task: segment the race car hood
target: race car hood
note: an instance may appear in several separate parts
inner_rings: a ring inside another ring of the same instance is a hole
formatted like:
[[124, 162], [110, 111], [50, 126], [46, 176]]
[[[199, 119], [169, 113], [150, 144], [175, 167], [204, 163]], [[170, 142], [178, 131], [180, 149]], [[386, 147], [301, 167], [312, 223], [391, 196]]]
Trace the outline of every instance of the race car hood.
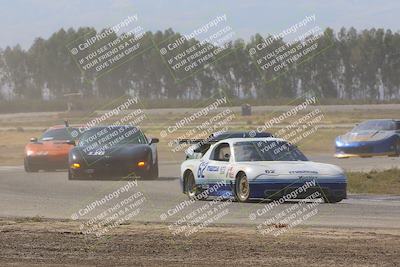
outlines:
[[56, 141], [41, 141], [33, 143], [30, 143], [25, 146], [25, 150], [26, 154], [33, 155], [37, 154], [42, 154], [45, 152], [49, 153], [54, 152], [68, 154], [69, 150], [74, 147], [73, 145], [65, 143], [68, 141], [62, 141], [58, 140]]
[[338, 137], [337, 141], [344, 143], [358, 142], [367, 141], [376, 141], [386, 139], [392, 136], [393, 136], [394, 132], [392, 131], [371, 130], [364, 130], [366, 131], [353, 132], [345, 133], [347, 134]]
[[70, 156], [74, 156], [76, 160], [83, 157], [87, 161], [97, 160], [104, 157], [111, 157], [117, 159], [126, 159], [137, 158], [145, 160], [147, 159], [149, 153], [151, 153], [151, 149], [149, 145], [145, 144], [120, 144], [122, 145], [117, 145], [105, 150], [97, 150], [95, 149], [89, 150], [85, 147], [76, 147], [71, 151]]
[[257, 162], [241, 162], [245, 165], [242, 166], [247, 166], [247, 171], [253, 171], [258, 174], [281, 175], [321, 175], [340, 176], [344, 174], [343, 170], [339, 167], [331, 164], [320, 163], [309, 161], [259, 161]]

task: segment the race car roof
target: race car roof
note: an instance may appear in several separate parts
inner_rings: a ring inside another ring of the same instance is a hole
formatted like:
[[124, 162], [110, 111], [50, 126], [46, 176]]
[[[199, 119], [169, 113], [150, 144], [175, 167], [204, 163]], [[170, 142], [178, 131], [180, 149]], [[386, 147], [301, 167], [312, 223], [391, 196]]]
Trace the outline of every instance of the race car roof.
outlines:
[[237, 132], [227, 132], [217, 133], [210, 135], [210, 140], [214, 140], [219, 141], [224, 139], [233, 138], [246, 138], [265, 137], [272, 137], [274, 136], [270, 133], [266, 132], [258, 132], [254, 131], [254, 132], [243, 131]]
[[272, 137], [274, 136], [270, 133], [266, 132], [257, 132], [239, 131], [235, 132], [231, 131], [232, 132], [219, 132], [211, 134], [208, 138], [204, 139], [185, 139], [179, 140], [179, 143], [193, 143], [191, 144], [201, 143], [205, 144], [206, 143], [215, 143], [222, 140], [232, 138], [261, 138]]
[[70, 125], [67, 127], [64, 125], [55, 125], [50, 127], [46, 130], [62, 129], [63, 128], [78, 128], [84, 126], [82, 125]]
[[231, 144], [239, 142], [248, 142], [265, 141], [275, 141], [284, 142], [288, 142], [288, 141], [281, 138], [269, 137], [257, 137], [253, 138], [230, 138], [226, 139], [226, 142]]

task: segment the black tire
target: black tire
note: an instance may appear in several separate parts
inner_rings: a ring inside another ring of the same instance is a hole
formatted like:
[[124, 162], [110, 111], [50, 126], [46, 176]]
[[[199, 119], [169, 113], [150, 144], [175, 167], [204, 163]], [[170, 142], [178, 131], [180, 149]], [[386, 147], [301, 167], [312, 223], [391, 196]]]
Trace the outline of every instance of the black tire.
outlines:
[[324, 196], [323, 198], [325, 203], [337, 203], [343, 200], [343, 199], [336, 198], [335, 196]]
[[[158, 178], [159, 174], [158, 163], [158, 159], [156, 159], [155, 163], [150, 166], [150, 168], [144, 176], [142, 176], [143, 179], [150, 180], [154, 180]], [[152, 160], [149, 160], [149, 162], [152, 162]]]
[[192, 172], [190, 171], [189, 171], [185, 174], [184, 181], [184, 190], [189, 199], [195, 199], [195, 198], [197, 194], [197, 189], [194, 176]]
[[24, 158], [24, 168], [25, 172], [38, 172], [38, 169], [34, 168], [30, 165], [29, 160], [26, 158]]
[[400, 139], [398, 139], [395, 143], [395, 150], [396, 156], [400, 156]]
[[151, 170], [151, 179], [158, 179], [159, 175], [158, 163], [158, 159], [157, 158]]
[[24, 158], [24, 168], [25, 172], [30, 172], [29, 166], [26, 158]]
[[247, 177], [245, 173], [240, 173], [236, 179], [235, 188], [235, 195], [238, 202], [246, 202], [249, 200], [250, 194], [250, 188], [249, 183]]
[[76, 178], [73, 174], [69, 168], [68, 170], [68, 180], [75, 180]]

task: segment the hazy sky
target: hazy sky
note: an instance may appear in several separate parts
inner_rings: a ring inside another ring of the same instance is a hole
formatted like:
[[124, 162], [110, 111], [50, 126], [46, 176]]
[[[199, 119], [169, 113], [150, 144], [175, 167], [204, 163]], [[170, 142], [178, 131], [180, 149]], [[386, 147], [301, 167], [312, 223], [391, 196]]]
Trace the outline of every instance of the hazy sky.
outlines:
[[139, 1], [133, 0], [0, 0], [0, 23], [2, 27], [2, 34], [0, 34], [0, 47], [12, 46], [20, 43], [23, 48], [29, 48], [35, 38], [40, 37], [47, 38], [54, 32], [62, 28], [86, 26], [93, 26], [99, 29], [116, 24], [128, 15], [138, 14], [141, 26], [149, 30], [164, 30], [170, 27], [176, 31], [186, 33], [205, 23], [217, 15], [227, 14], [229, 24], [235, 31], [238, 37], [247, 39], [256, 33], [264, 34], [278, 32], [301, 20], [307, 15], [315, 14], [317, 24], [324, 28], [328, 26], [337, 30], [343, 26], [348, 27], [353, 26], [358, 29], [373, 28], [389, 28], [395, 31], [400, 30], [400, 1], [396, 0], [308, 0], [278, 0], [274, 1], [262, 0], [244, 0], [240, 1], [232, 0], [190, 0], [158, 0], [154, 1], [148, 0]]

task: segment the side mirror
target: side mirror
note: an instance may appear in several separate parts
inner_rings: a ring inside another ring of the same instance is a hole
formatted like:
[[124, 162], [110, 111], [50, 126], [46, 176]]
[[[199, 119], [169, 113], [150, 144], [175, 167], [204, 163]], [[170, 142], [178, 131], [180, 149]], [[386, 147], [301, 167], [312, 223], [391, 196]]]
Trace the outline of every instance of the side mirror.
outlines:
[[229, 161], [230, 157], [231, 156], [227, 153], [225, 154], [224, 155], [224, 159], [225, 161]]
[[159, 143], [159, 139], [157, 138], [151, 138], [149, 143], [150, 145], [155, 143]]
[[69, 140], [65, 143], [71, 145], [76, 146], [76, 142], [73, 140]]
[[39, 140], [35, 137], [31, 137], [33, 138], [30, 138], [30, 142], [36, 142]]

